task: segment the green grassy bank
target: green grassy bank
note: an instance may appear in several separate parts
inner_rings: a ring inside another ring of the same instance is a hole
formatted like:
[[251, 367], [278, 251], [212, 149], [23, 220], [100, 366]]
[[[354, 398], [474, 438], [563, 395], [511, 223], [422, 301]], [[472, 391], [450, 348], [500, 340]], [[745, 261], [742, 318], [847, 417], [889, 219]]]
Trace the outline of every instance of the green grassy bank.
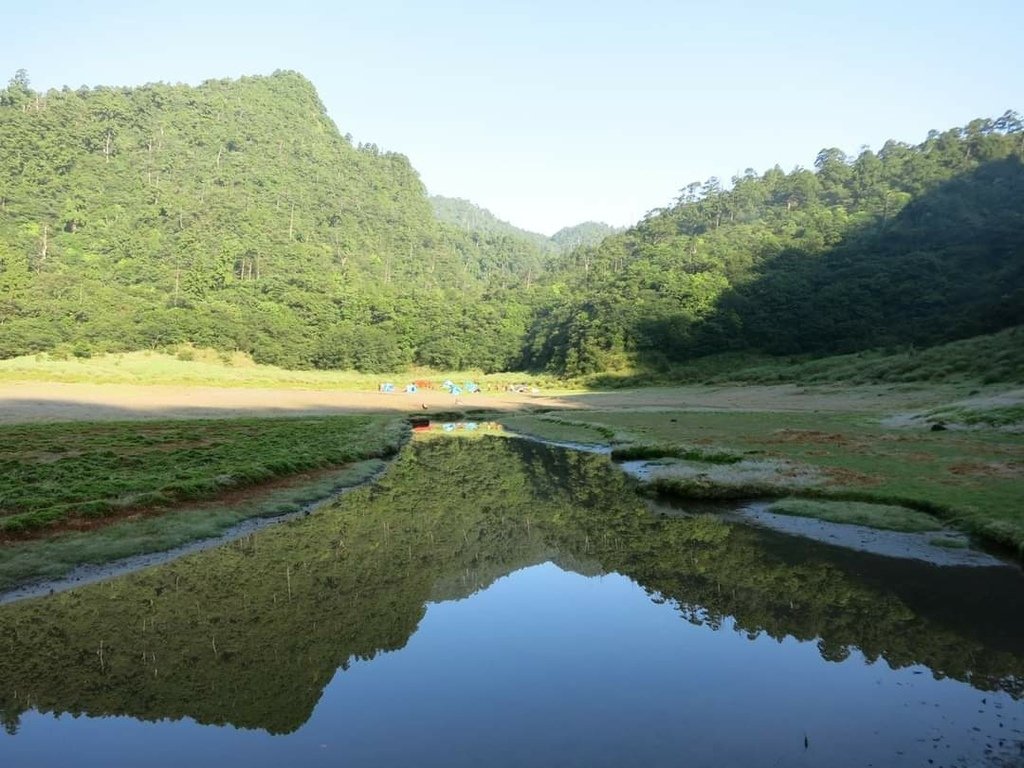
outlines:
[[976, 386], [995, 384], [1024, 385], [1024, 327], [1015, 327], [998, 332], [924, 348], [909, 345], [901, 348], [875, 349], [848, 354], [822, 357], [776, 357], [746, 353], [730, 353], [695, 359], [683, 365], [659, 370], [592, 375], [585, 382], [594, 387], [630, 387], [657, 384], [705, 383], [777, 384], [786, 383], [809, 385], [840, 382], [859, 385], [911, 383], [936, 384], [970, 384]]
[[191, 540], [215, 535], [248, 517], [282, 514], [361, 480], [382, 468], [381, 459], [395, 454], [409, 431], [403, 418], [383, 415], [348, 415], [318, 418], [86, 423], [0, 426], [0, 589], [32, 577], [60, 575], [79, 563], [101, 563], [130, 555], [171, 548]]
[[407, 430], [401, 417], [374, 415], [348, 415], [319, 418], [213, 420], [12, 425], [0, 427], [0, 535], [23, 534], [49, 526], [74, 525], [130, 511], [211, 498], [223, 493], [305, 471], [394, 454]]
[[763, 496], [836, 499], [898, 506], [926, 512], [991, 544], [1009, 548], [1024, 558], [1024, 436], [991, 429], [934, 432], [924, 429], [885, 428], [877, 414], [835, 413], [700, 412], [676, 411], [576, 411], [571, 414], [523, 415], [503, 419], [511, 429], [549, 439], [616, 445], [613, 456], [618, 459], [654, 459], [658, 461], [647, 481], [653, 489], [685, 497], [736, 498]]
[[154, 515], [109, 524], [94, 530], [59, 533], [46, 538], [0, 544], [0, 590], [40, 579], [56, 579], [68, 574], [79, 564], [100, 565], [143, 553], [164, 552], [197, 540], [213, 538], [248, 519], [280, 516], [301, 511], [305, 507], [370, 479], [387, 465], [382, 459], [367, 459], [334, 469], [301, 474], [282, 487], [252, 489], [243, 499], [226, 502], [210, 501], [190, 504]]

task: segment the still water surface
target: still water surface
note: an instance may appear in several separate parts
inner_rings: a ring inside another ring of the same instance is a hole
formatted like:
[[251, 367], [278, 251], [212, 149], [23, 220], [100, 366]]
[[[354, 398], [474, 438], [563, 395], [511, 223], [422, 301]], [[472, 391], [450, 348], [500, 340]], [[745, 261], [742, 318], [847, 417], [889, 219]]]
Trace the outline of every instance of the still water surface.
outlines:
[[891, 766], [1024, 765], [1024, 580], [1015, 568], [943, 568], [839, 549], [703, 515], [659, 516], [607, 459], [514, 440], [426, 440], [407, 449], [377, 487], [354, 492], [329, 509], [234, 544], [104, 584], [0, 608], [0, 766], [216, 765], [445, 766]]

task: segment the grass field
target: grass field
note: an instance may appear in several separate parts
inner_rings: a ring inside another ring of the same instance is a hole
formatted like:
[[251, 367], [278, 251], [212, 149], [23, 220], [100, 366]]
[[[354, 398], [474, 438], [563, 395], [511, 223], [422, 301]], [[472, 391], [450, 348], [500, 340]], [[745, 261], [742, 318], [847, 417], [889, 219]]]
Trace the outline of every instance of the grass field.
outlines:
[[141, 515], [134, 518], [110, 523], [94, 530], [57, 533], [46, 538], [0, 544], [0, 591], [32, 580], [61, 578], [81, 564], [100, 565], [142, 553], [163, 552], [199, 539], [213, 538], [247, 519], [276, 516], [297, 512], [306, 505], [326, 498], [366, 480], [383, 470], [387, 463], [379, 459], [367, 459], [336, 468], [300, 474], [283, 483], [253, 488], [225, 499], [191, 503], [165, 511], [157, 515]]
[[767, 510], [774, 513], [815, 518], [837, 523], [852, 524], [903, 532], [927, 532], [940, 530], [943, 526], [936, 518], [928, 514], [896, 505], [876, 504], [852, 501], [838, 501], [815, 499], [786, 498], [774, 503]]
[[91, 528], [111, 517], [119, 517], [215, 496], [305, 471], [390, 455], [398, 449], [407, 428], [400, 417], [379, 415], [354, 415], [307, 419], [250, 419], [156, 422], [120, 422], [0, 426], [0, 538], [24, 537], [72, 528]]
[[569, 388], [565, 383], [552, 377], [519, 373], [484, 374], [479, 371], [441, 372], [417, 369], [391, 374], [375, 374], [350, 371], [289, 370], [255, 363], [244, 353], [224, 353], [206, 349], [183, 348], [176, 353], [149, 351], [98, 355], [94, 357], [82, 358], [41, 354], [0, 360], [0, 382], [23, 382], [30, 381], [101, 384], [186, 385], [191, 386], [331, 390], [376, 391], [380, 383], [391, 380], [399, 388], [414, 380], [427, 380], [438, 386], [448, 379], [460, 384], [471, 380], [487, 390], [501, 391], [510, 383], [561, 391]]
[[0, 382], [38, 381], [76, 383], [145, 384], [374, 391], [382, 381], [392, 380], [399, 385], [415, 380], [428, 380], [438, 385], [448, 378], [456, 382], [475, 381], [486, 390], [502, 390], [509, 384], [522, 384], [555, 393], [668, 384], [772, 384], [789, 383], [807, 385], [842, 383], [861, 385], [914, 383], [982, 386], [1024, 384], [1024, 327], [1019, 327], [924, 349], [873, 350], [814, 359], [732, 353], [701, 358], [676, 367], [655, 371], [628, 371], [569, 380], [544, 374], [518, 372], [487, 374], [477, 371], [442, 372], [418, 369], [390, 374], [372, 374], [350, 371], [288, 370], [254, 363], [249, 355], [183, 346], [169, 351], [144, 351], [80, 358], [65, 354], [45, 353], [0, 361]]
[[997, 384], [1024, 385], [1024, 327], [1015, 327], [993, 334], [980, 336], [923, 349], [911, 347], [892, 350], [870, 350], [844, 355], [814, 358], [757, 356], [745, 353], [724, 354], [699, 359], [661, 371], [594, 375], [584, 382], [595, 387], [629, 387], [653, 383], [688, 383], [721, 384], [725, 383], [768, 384], [791, 383], [807, 385], [842, 382], [856, 385], [875, 384], [922, 383], [932, 386], [939, 384], [968, 384], [978, 386]]

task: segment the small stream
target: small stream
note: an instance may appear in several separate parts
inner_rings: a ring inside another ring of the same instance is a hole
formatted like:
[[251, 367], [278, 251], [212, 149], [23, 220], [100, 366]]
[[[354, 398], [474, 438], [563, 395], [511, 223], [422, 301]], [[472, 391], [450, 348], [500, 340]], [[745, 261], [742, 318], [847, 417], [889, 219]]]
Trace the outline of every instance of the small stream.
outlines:
[[312, 514], [143, 571], [50, 596], [0, 606], [0, 766], [344, 765], [349, 766], [1011, 766], [1024, 764], [1024, 574], [1003, 563], [932, 562], [889, 554], [766, 523], [755, 507], [738, 505], [727, 514], [686, 505], [659, 506], [637, 494], [635, 482], [603, 456], [524, 440], [437, 438], [413, 441], [374, 485], [356, 489]]

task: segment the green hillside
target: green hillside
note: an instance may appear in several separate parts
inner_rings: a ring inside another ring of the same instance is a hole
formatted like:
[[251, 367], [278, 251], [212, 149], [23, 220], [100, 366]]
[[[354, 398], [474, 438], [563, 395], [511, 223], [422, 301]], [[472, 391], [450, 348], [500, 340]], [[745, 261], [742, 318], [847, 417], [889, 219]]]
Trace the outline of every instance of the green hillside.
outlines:
[[0, 349], [4, 357], [65, 345], [77, 353], [157, 347], [182, 342], [250, 352], [257, 360], [290, 367], [394, 369], [413, 362], [456, 368], [472, 363], [489, 369], [509, 367], [518, 353], [526, 315], [502, 294], [525, 280], [515, 253], [502, 259], [461, 230], [437, 225], [418, 175], [402, 155], [352, 143], [331, 123], [312, 85], [295, 72], [206, 82], [198, 87], [168, 85], [33, 92], [22, 71], [0, 95]]
[[490, 211], [464, 199], [447, 197], [438, 195], [430, 195], [430, 202], [436, 217], [441, 221], [458, 227], [469, 232], [488, 237], [507, 237], [527, 242], [542, 254], [550, 254], [558, 251], [557, 245], [544, 235], [519, 228], [497, 217]]
[[602, 222], [590, 221], [563, 228], [550, 237], [550, 241], [557, 245], [560, 252], [568, 252], [579, 247], [599, 245], [605, 238], [622, 231]]
[[256, 361], [291, 368], [398, 370], [417, 363], [439, 369], [536, 370], [572, 376], [605, 372], [669, 372], [700, 357], [722, 353], [807, 357], [912, 345], [923, 347], [1024, 325], [1024, 128], [1016, 113], [931, 135], [918, 146], [891, 141], [850, 158], [837, 149], [822, 149], [812, 170], [746, 172], [727, 185], [715, 178], [686, 186], [674, 204], [621, 233], [590, 221], [548, 237], [519, 230], [464, 200], [429, 197], [407, 157], [344, 137], [327, 116], [312, 84], [294, 72], [186, 85], [35, 91], [20, 71], [0, 96], [0, 359], [51, 350], [76, 356], [187, 345], [250, 353]]
[[759, 176], [752, 170], [734, 178], [728, 190], [717, 178], [687, 186], [673, 206], [653, 213], [627, 232], [571, 253], [549, 281], [550, 298], [537, 311], [528, 342], [528, 365], [573, 374], [632, 368], [662, 370], [712, 353], [745, 350], [779, 355], [842, 353], [889, 345], [926, 345], [995, 331], [1024, 322], [1024, 129], [1019, 117], [1010, 111], [997, 120], [974, 120], [965, 128], [933, 133], [919, 146], [888, 141], [877, 154], [867, 149], [854, 159], [833, 148], [820, 151], [813, 171], [798, 168], [787, 174], [776, 167]]
[[[453, 228], [468, 235], [469, 248], [473, 250], [473, 255], [467, 256], [466, 261], [474, 262], [487, 270], [477, 275], [508, 275], [530, 287], [538, 277], [549, 270], [556, 256], [582, 246], [595, 246], [616, 230], [607, 224], [590, 222], [563, 228], [550, 237], [518, 228], [498, 218], [488, 210], [464, 199], [432, 195], [430, 200], [435, 216], [446, 230]], [[467, 239], [464, 234], [461, 239], [464, 243]]]

